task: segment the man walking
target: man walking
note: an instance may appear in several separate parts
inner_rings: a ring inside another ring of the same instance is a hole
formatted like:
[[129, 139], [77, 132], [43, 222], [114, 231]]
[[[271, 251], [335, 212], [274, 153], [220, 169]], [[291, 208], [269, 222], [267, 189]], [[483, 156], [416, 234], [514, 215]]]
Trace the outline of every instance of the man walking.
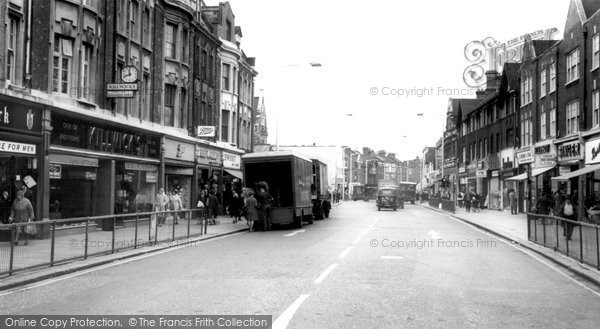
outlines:
[[511, 215], [518, 215], [517, 204], [518, 203], [516, 194], [514, 190], [515, 189], [511, 189], [509, 193], [509, 197], [511, 210]]

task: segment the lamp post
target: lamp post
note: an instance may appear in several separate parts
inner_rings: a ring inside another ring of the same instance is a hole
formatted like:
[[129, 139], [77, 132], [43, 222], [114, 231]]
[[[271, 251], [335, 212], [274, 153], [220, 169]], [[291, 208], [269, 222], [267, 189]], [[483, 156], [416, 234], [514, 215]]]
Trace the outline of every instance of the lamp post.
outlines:
[[[276, 142], [275, 140], [276, 145], [275, 150], [279, 152], [279, 115], [280, 117], [279, 109], [277, 109], [276, 116], [275, 136]], [[312, 68], [318, 68], [322, 67], [322, 64], [318, 62], [308, 62], [310, 63], [306, 63]], [[280, 68], [296, 67], [297, 66], [305, 65], [307, 64], [303, 64], [297, 63], [299, 64], [293, 64], [281, 66]]]

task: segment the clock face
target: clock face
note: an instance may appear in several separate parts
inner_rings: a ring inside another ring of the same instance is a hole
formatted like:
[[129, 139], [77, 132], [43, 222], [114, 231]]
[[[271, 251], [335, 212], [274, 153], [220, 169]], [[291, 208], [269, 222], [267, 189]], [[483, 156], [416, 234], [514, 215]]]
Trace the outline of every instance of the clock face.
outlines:
[[136, 82], [138, 79], [138, 72], [136, 68], [132, 66], [127, 66], [123, 68], [121, 76], [123, 82], [130, 83]]

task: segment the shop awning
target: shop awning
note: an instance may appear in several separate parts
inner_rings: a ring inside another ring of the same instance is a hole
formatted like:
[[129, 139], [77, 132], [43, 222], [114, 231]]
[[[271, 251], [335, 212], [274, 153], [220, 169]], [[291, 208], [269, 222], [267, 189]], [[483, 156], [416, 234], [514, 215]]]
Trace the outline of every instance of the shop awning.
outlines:
[[561, 176], [556, 177], [552, 177], [552, 181], [553, 180], [565, 181], [570, 179], [576, 177], [599, 170], [600, 170], [600, 164], [596, 164], [591, 166], [590, 166], [568, 173], [565, 174]]
[[522, 173], [522, 174], [505, 179], [508, 181], [521, 181], [527, 179], [527, 173]]
[[548, 171], [554, 169], [554, 167], [546, 167], [544, 168], [538, 168], [532, 169], [531, 176], [534, 177], [535, 177]]
[[225, 169], [224, 171], [237, 178], [243, 180], [243, 175], [242, 171], [233, 169]]

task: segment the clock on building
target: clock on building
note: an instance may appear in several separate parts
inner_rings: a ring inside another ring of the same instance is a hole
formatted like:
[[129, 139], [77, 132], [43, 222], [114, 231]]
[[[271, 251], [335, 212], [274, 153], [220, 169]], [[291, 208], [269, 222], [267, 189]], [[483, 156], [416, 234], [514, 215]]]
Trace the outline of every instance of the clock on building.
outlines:
[[138, 79], [138, 71], [136, 67], [132, 66], [127, 66], [122, 69], [121, 76], [123, 82], [128, 83], [133, 83], [137, 81]]

